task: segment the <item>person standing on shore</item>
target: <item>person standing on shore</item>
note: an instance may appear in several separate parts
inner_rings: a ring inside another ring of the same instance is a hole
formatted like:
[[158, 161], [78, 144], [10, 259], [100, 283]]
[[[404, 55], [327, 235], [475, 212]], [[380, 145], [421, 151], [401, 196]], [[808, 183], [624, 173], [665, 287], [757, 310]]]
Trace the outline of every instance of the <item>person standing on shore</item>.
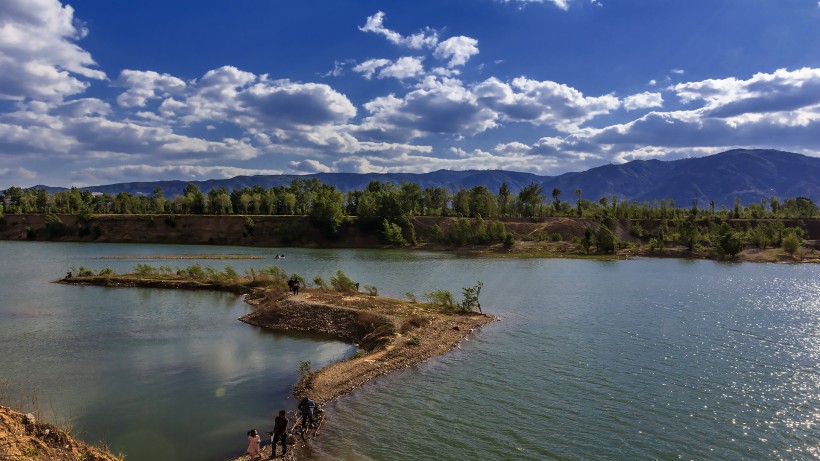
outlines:
[[251, 456], [251, 460], [262, 460], [261, 451], [261, 439], [256, 430], [254, 428], [248, 432], [248, 439], [249, 443], [247, 453]]
[[275, 419], [273, 431], [271, 433], [271, 457], [276, 458], [276, 445], [281, 439], [282, 451], [283, 458], [287, 452], [287, 429], [288, 421], [285, 410], [280, 410], [278, 415]]
[[313, 427], [314, 423], [314, 416], [315, 402], [307, 397], [306, 397], [299, 403], [298, 408], [301, 412], [302, 418], [302, 428], [304, 433], [309, 420], [310, 427]]

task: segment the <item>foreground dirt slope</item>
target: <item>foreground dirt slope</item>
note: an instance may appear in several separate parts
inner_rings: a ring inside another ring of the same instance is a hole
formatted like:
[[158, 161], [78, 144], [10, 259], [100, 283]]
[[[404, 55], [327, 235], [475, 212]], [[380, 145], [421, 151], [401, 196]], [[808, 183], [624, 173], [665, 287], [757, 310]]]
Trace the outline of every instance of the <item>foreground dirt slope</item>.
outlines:
[[119, 461], [123, 459], [75, 440], [67, 433], [51, 425], [38, 422], [32, 414], [25, 415], [0, 405], [0, 460], [5, 461]]

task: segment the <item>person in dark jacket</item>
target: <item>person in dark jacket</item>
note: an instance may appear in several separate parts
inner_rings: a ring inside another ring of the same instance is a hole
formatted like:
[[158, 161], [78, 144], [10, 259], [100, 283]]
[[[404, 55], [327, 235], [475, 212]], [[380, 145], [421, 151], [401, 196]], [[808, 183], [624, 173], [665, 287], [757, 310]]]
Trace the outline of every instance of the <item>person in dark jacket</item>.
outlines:
[[302, 428], [304, 432], [309, 421], [310, 427], [314, 426], [314, 411], [316, 406], [314, 401], [306, 397], [305, 396], [299, 404], [298, 408], [301, 412], [302, 418]]
[[271, 436], [271, 457], [276, 457], [276, 446], [279, 441], [281, 441], [282, 449], [282, 456], [284, 457], [287, 451], [287, 427], [289, 422], [286, 416], [285, 410], [280, 410], [277, 417], [275, 418], [273, 431], [269, 433]]

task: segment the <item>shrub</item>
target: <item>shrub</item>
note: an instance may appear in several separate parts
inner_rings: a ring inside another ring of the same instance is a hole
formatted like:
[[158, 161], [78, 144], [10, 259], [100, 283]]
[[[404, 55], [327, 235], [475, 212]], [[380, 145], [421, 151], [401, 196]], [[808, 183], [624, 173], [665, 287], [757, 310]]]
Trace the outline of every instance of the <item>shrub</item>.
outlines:
[[513, 233], [509, 232], [504, 235], [502, 245], [503, 243], [503, 247], [508, 249], [513, 247], [515, 243], [515, 239]]
[[196, 279], [202, 279], [206, 278], [206, 270], [201, 267], [200, 264], [197, 263], [190, 266], [186, 269], [180, 269], [177, 271], [177, 275], [183, 276]]
[[346, 292], [357, 291], [356, 283], [352, 280], [341, 270], [337, 270], [336, 274], [330, 277], [330, 283], [333, 288], [340, 292]]
[[406, 343], [409, 346], [419, 346], [420, 344], [420, 340], [419, 336], [415, 335], [411, 335], [411, 336], [407, 338]]
[[300, 376], [303, 380], [308, 378], [312, 375], [311, 364], [311, 360], [306, 360], [300, 362], [298, 370]]
[[255, 230], [255, 224], [254, 220], [250, 217], [246, 216], [244, 220], [244, 225], [246, 230], [249, 235], [253, 235]]
[[414, 304], [417, 303], [417, 299], [415, 295], [411, 292], [409, 292], [409, 291], [405, 293], [405, 297], [409, 300], [408, 301]]
[[98, 272], [98, 275], [104, 277], [110, 277], [116, 275], [116, 273], [113, 269], [109, 267], [105, 267]]
[[429, 303], [441, 306], [448, 307], [452, 307], [456, 305], [453, 295], [450, 291], [444, 290], [438, 290], [426, 293], [423, 296], [427, 299]]
[[282, 281], [286, 280], [288, 277], [287, 273], [279, 267], [272, 264], [269, 268], [259, 270], [259, 274], [262, 276], [265, 276], [273, 280], [277, 280]]
[[139, 263], [134, 266], [133, 271], [135, 275], [142, 276], [152, 276], [157, 275], [157, 270], [152, 266], [148, 264], [143, 263]]
[[324, 290], [328, 289], [328, 285], [326, 281], [320, 276], [315, 276], [313, 280], [314, 285], [323, 290]]
[[370, 285], [366, 285], [363, 287], [366, 293], [370, 296], [378, 296], [378, 291], [377, 287]]
[[802, 242], [802, 240], [800, 236], [793, 232], [790, 232], [784, 236], [782, 240], [782, 247], [788, 254], [792, 256], [796, 253], [800, 246]]
[[69, 229], [56, 214], [48, 214], [45, 218], [45, 225], [47, 232], [51, 238], [57, 238], [65, 235], [69, 233]]
[[232, 266], [226, 266], [223, 272], [224, 276], [229, 279], [233, 281], [235, 281], [239, 279], [239, 275], [236, 271]]

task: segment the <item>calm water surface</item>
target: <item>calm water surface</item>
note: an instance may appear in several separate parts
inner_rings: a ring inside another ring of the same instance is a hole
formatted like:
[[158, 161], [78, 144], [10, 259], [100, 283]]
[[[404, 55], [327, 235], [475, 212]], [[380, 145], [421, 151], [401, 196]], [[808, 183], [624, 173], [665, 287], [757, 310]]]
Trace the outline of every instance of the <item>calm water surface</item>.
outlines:
[[[0, 293], [0, 375], [19, 388], [32, 388], [60, 414], [72, 418], [88, 440], [104, 438], [135, 461], [219, 459], [244, 450], [244, 432], [253, 427], [268, 431], [272, 412], [286, 404], [301, 359], [320, 365], [346, 357], [351, 347], [321, 338], [267, 333], [234, 320], [249, 310], [238, 298], [223, 294], [64, 286], [46, 283], [74, 266], [128, 270], [139, 260], [98, 259], [107, 256], [208, 253], [287, 254], [286, 260], [198, 261], [219, 269], [227, 263], [240, 270], [277, 264], [290, 273], [327, 277], [338, 269], [392, 297], [444, 288], [458, 294], [461, 288], [483, 280], [482, 306], [502, 319], [478, 331], [455, 352], [375, 381], [329, 406], [330, 417], [312, 446], [317, 459], [736, 459], [819, 459], [820, 451], [820, 268], [810, 265], [724, 264], [707, 261], [643, 260], [610, 262], [559, 260], [494, 260], [462, 258], [447, 254], [388, 251], [272, 249], [138, 245], [97, 245], [0, 242], [5, 262]], [[156, 261], [156, 265], [186, 266], [196, 261]]]

